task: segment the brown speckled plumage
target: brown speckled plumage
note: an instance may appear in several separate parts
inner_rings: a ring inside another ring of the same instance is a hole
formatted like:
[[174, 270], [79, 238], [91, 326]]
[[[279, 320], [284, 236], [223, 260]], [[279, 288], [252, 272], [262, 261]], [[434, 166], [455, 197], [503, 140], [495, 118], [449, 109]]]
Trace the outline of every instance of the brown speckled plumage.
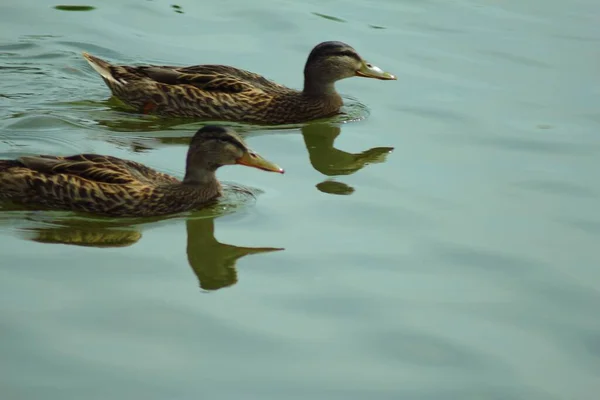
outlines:
[[387, 80], [396, 79], [393, 75], [384, 72], [363, 60], [353, 48], [341, 42], [324, 42], [314, 48], [308, 58], [304, 72], [304, 89], [300, 91], [283, 86], [254, 73], [224, 65], [200, 65], [187, 67], [165, 66], [116, 66], [89, 54], [83, 54], [92, 67], [100, 74], [114, 96], [140, 112], [171, 116], [188, 117], [205, 120], [246, 122], [264, 124], [279, 124], [298, 123], [337, 114], [344, 103], [334, 87], [335, 81], [353, 76], [361, 76]]
[[139, 163], [105, 155], [83, 154], [66, 157], [44, 155], [20, 158], [16, 160], [0, 160], [0, 198], [27, 205], [58, 210], [71, 210], [120, 217], [139, 217], [163, 215], [196, 209], [221, 195], [221, 187], [214, 172], [222, 165], [241, 164], [278, 172], [284, 172], [247, 148], [243, 140], [231, 130], [220, 127], [206, 126], [198, 131], [192, 140], [188, 151], [185, 178], [181, 181], [174, 177], [149, 168]]

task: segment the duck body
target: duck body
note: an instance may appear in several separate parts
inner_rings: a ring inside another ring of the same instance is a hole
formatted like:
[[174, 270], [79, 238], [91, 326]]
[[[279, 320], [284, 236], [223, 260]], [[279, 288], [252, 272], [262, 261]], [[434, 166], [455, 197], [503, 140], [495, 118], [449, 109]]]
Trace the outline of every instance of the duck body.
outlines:
[[138, 163], [113, 157], [93, 154], [82, 154], [67, 157], [45, 156], [22, 157], [16, 160], [0, 160], [0, 198], [17, 202], [27, 205], [33, 205], [55, 210], [67, 210], [119, 217], [138, 217], [153, 216], [187, 211], [198, 208], [221, 194], [221, 186], [216, 179], [208, 185], [184, 185], [175, 177], [161, 173]]
[[193, 136], [187, 156], [185, 178], [181, 180], [136, 162], [105, 155], [82, 154], [65, 157], [45, 155], [21, 157], [15, 160], [0, 160], [0, 199], [45, 209], [77, 211], [116, 217], [144, 217], [165, 215], [198, 209], [222, 195], [221, 186], [216, 177], [216, 170], [223, 165], [240, 164], [270, 171], [283, 173], [282, 169], [261, 157], [246, 146], [243, 140], [230, 129], [206, 125]]
[[82, 53], [89, 63], [101, 76], [113, 95], [139, 112], [175, 117], [187, 117], [196, 119], [216, 121], [230, 121], [273, 125], [305, 122], [338, 114], [343, 103], [342, 98], [335, 90], [333, 82], [352, 76], [362, 76], [386, 80], [397, 79], [393, 75], [386, 73], [366, 62], [349, 46], [340, 42], [324, 42], [313, 49], [307, 61], [304, 72], [305, 78], [303, 90], [297, 90], [281, 85], [255, 73], [225, 65], [199, 65], [186, 67], [168, 66], [136, 66], [114, 65], [87, 53]]
[[224, 65], [203, 65], [187, 67], [161, 66], [113, 66], [91, 55], [86, 55], [87, 60], [102, 67], [102, 77], [114, 96], [139, 112], [174, 117], [183, 117], [215, 121], [235, 121], [240, 122], [277, 124], [296, 123], [336, 114], [344, 102], [337, 93], [326, 96], [309, 96], [300, 91], [280, 85], [257, 74]]

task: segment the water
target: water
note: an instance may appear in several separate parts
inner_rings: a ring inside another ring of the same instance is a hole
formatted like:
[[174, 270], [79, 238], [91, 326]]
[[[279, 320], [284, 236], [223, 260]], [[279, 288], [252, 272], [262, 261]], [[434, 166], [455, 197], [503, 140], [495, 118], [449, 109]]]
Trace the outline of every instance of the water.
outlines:
[[199, 125], [128, 114], [108, 102], [108, 90], [79, 54], [84, 50], [113, 61], [179, 64], [224, 63], [259, 72], [284, 84], [299, 88], [304, 61], [312, 46], [323, 40], [342, 40], [354, 46], [366, 59], [400, 77], [394, 83], [349, 78], [338, 85], [359, 121], [313, 124], [294, 129], [241, 129], [252, 147], [287, 170], [284, 176], [241, 167], [223, 168], [218, 177], [255, 193], [238, 197], [230, 195], [214, 208], [189, 215], [149, 221], [109, 221], [59, 213], [5, 210], [0, 215], [0, 386], [5, 399], [171, 399], [204, 398], [233, 399], [595, 399], [600, 388], [600, 332], [599, 211], [600, 126], [598, 77], [600, 9], [594, 0], [464, 1], [227, 1], [221, 2], [116, 0], [78, 4], [79, 12], [61, 3], [32, 0], [0, 4], [0, 157], [39, 153], [62, 154], [94, 152], [123, 157], [181, 176], [187, 141]]

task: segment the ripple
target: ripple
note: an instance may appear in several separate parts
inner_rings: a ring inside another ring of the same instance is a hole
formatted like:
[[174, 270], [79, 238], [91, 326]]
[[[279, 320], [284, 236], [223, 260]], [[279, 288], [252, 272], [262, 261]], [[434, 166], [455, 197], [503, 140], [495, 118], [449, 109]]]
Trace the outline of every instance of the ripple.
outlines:
[[0, 142], [4, 142], [10, 146], [12, 150], [6, 151], [0, 151], [1, 158], [15, 158], [23, 155], [38, 154], [56, 154], [64, 155], [85, 153], [87, 148], [80, 145], [72, 139], [58, 135], [42, 135], [38, 132], [24, 135], [17, 138], [5, 138], [4, 134], [0, 136]]
[[469, 141], [477, 145], [489, 146], [511, 150], [560, 155], [583, 155], [596, 154], [597, 148], [566, 142], [553, 142], [521, 138], [498, 137], [492, 138], [481, 138], [473, 138]]
[[501, 60], [512, 62], [514, 64], [525, 66], [535, 67], [540, 68], [549, 69], [552, 67], [547, 63], [543, 62], [527, 57], [509, 53], [505, 52], [485, 50], [480, 52], [481, 54], [485, 54]]
[[56, 10], [65, 11], [74, 11], [78, 12], [85, 11], [91, 11], [96, 9], [96, 7], [84, 5], [58, 5], [54, 7]]
[[28, 115], [28, 113], [16, 113], [11, 116], [11, 119], [15, 119], [14, 122], [4, 125], [3, 129], [16, 131], [25, 130], [29, 131], [42, 129], [45, 130], [62, 130], [66, 128], [89, 128], [89, 125], [80, 120], [75, 120], [66, 116], [52, 115], [50, 113], [38, 115]]
[[439, 119], [439, 120], [452, 121], [461, 123], [466, 124], [471, 122], [472, 118], [466, 116], [458, 112], [447, 109], [443, 109], [431, 107], [403, 106], [401, 107], [395, 107], [396, 110], [408, 113], [419, 117]]
[[174, 4], [170, 6], [171, 7], [175, 13], [183, 14], [184, 13], [181, 6]]
[[347, 95], [343, 95], [342, 97], [348, 100], [344, 105], [341, 110], [343, 114], [334, 117], [329, 120], [331, 122], [336, 122], [340, 123], [353, 122], [364, 120], [368, 118], [370, 114], [370, 110], [369, 107], [359, 101], [355, 98]]
[[428, 252], [435, 255], [446, 262], [467, 267], [472, 267], [490, 269], [505, 272], [511, 271], [517, 273], [521, 273], [533, 269], [540, 269], [541, 265], [536, 261], [528, 259], [524, 257], [518, 257], [489, 250], [476, 248], [471, 246], [462, 245], [448, 242], [443, 243], [432, 243]]
[[474, 349], [468, 348], [458, 343], [453, 343], [447, 339], [424, 332], [412, 332], [404, 326], [403, 329], [395, 332], [391, 330], [368, 334], [365, 338], [365, 343], [370, 343], [374, 351], [384, 357], [393, 357], [399, 362], [410, 364], [416, 366], [449, 366], [470, 370], [483, 368], [488, 369], [492, 367], [497, 368], [496, 361], [492, 362], [487, 359], [485, 355], [476, 353]]
[[[437, 32], [445, 34], [463, 34], [467, 32], [463, 29], [459, 29], [455, 27], [449, 27], [434, 25], [430, 23], [420, 22], [414, 22], [406, 25], [408, 26], [412, 26], [420, 30], [433, 32]], [[453, 25], [456, 26], [458, 25]]]
[[576, 228], [588, 234], [596, 236], [600, 236], [600, 221], [578, 219], [572, 218], [574, 219], [562, 219], [563, 223], [568, 226]]
[[19, 43], [13, 43], [0, 45], [0, 56], [11, 56], [20, 54], [16, 51], [22, 50], [26, 50], [35, 48], [39, 45], [29, 42], [21, 42]]
[[341, 18], [333, 16], [315, 12], [311, 12], [311, 14], [322, 18], [328, 20], [336, 22], [346, 23], [347, 21]]
[[[66, 52], [40, 45], [37, 41], [41, 39], [35, 38], [20, 37], [19, 42], [4, 45], [0, 45], [0, 58], [15, 60], [38, 60], [63, 58], [69, 54]], [[38, 66], [40, 64], [36, 63], [34, 65]], [[19, 65], [23, 65], [20, 62]]]
[[277, 10], [267, 9], [244, 9], [227, 13], [229, 17], [236, 17], [239, 21], [241, 23], [246, 25], [251, 24], [261, 29], [266, 29], [272, 32], [293, 32], [297, 30], [298, 26], [297, 22], [289, 18], [289, 15], [282, 16], [282, 14]]
[[595, 367], [598, 368], [600, 365], [600, 334], [591, 331], [583, 341], [583, 344], [585, 348], [587, 353], [592, 356], [596, 359], [596, 363]]
[[16, 65], [1, 65], [0, 70], [4, 73], [11, 73], [20, 74], [24, 73], [46, 75], [44, 69], [36, 66]]
[[591, 36], [576, 35], [560, 34], [554, 34], [550, 36], [557, 38], [569, 41], [573, 41], [577, 42], [586, 43], [586, 42], [593, 43], [600, 42], [600, 38]]
[[546, 180], [529, 180], [521, 182], [515, 184], [515, 186], [525, 189], [547, 194], [562, 195], [560, 196], [569, 195], [581, 197], [597, 198], [598, 196], [597, 192], [590, 188], [582, 185], [578, 185], [574, 183]]
[[[21, 155], [26, 148], [32, 148], [31, 152], [38, 154], [63, 154], [67, 153], [71, 154], [84, 152], [84, 147], [78, 144], [78, 140], [73, 140], [73, 136], [80, 137], [79, 128], [81, 128], [81, 124], [70, 120], [64, 117], [43, 115], [41, 116], [31, 116], [23, 118], [19, 118], [14, 122], [5, 125], [0, 133], [0, 141], [5, 143], [14, 148], [19, 148], [19, 152], [15, 154]], [[11, 150], [2, 152], [6, 156], [13, 157], [15, 153]], [[72, 135], [66, 134], [66, 131], [75, 131]]]
[[[56, 43], [71, 49], [76, 50], [78, 59], [82, 65], [87, 65], [86, 61], [82, 58], [80, 53], [83, 51], [88, 51], [103, 57], [112, 58], [123, 61], [127, 59], [127, 57], [120, 53], [110, 48], [95, 44], [87, 42], [78, 41], [74, 40], [64, 40], [58, 41]], [[91, 76], [97, 77], [97, 73], [90, 69], [85, 68]]]

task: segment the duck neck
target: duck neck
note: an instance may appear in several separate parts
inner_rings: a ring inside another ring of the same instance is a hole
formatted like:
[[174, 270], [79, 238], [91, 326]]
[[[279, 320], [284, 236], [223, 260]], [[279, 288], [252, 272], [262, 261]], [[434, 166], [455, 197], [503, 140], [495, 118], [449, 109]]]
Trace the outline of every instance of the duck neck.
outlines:
[[336, 96], [338, 95], [335, 89], [335, 81], [329, 79], [325, 79], [319, 71], [314, 69], [307, 66], [304, 71], [304, 86], [303, 93], [310, 96], [317, 96], [321, 97]]
[[178, 185], [178, 190], [181, 197], [189, 197], [193, 198], [192, 202], [196, 204], [201, 204], [221, 195], [222, 191], [221, 185], [216, 177], [215, 171], [204, 171], [201, 173], [187, 171], [185, 177], [180, 185]]
[[310, 77], [305, 77], [303, 93], [310, 96], [317, 97], [334, 97], [338, 96], [335, 87], [335, 83], [333, 82], [321, 81], [323, 80], [310, 79]]
[[218, 182], [216, 176], [216, 169], [208, 168], [187, 168], [183, 183], [187, 185], [200, 186], [211, 185]]

